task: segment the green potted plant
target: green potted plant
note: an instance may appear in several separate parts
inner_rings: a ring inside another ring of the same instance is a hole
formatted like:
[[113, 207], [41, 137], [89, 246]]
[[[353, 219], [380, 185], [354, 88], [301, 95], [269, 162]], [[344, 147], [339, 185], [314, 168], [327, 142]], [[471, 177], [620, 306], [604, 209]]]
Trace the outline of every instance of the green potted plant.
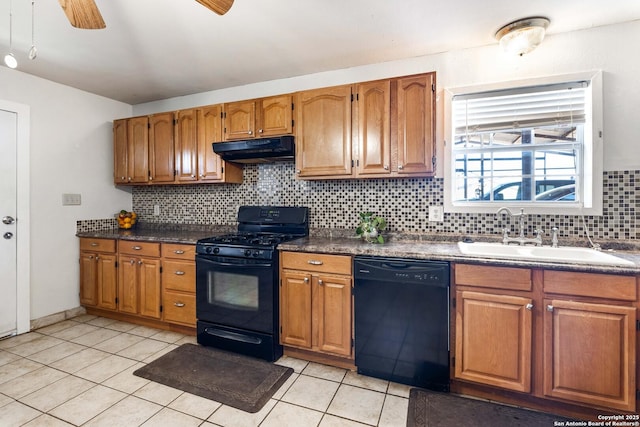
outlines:
[[384, 237], [379, 233], [387, 228], [387, 221], [382, 217], [378, 216], [371, 212], [360, 212], [360, 222], [356, 230], [356, 235], [361, 236], [366, 241], [370, 243], [377, 243], [381, 244], [384, 243]]

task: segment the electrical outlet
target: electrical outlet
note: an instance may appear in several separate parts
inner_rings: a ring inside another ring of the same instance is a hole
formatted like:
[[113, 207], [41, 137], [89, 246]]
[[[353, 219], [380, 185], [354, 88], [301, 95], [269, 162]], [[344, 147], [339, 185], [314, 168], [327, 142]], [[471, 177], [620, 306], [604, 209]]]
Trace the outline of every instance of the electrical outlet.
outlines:
[[428, 218], [430, 222], [443, 222], [444, 218], [444, 211], [443, 206], [429, 206], [429, 213]]
[[76, 205], [81, 205], [81, 194], [74, 194], [64, 193], [66, 194], [62, 194], [62, 204], [63, 206]]
[[159, 205], [154, 205], [153, 210], [153, 215], [155, 216], [159, 216], [160, 214], [160, 209]]

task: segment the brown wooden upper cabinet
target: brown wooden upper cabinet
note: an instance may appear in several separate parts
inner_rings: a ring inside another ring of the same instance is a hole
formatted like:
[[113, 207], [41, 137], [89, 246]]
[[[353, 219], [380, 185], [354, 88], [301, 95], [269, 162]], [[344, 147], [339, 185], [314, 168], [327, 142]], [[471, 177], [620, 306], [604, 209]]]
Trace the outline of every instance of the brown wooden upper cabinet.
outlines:
[[149, 131], [148, 116], [125, 119], [115, 120], [113, 125], [114, 135], [114, 182], [117, 184], [140, 184], [147, 183], [149, 178], [149, 148], [148, 135]]
[[300, 92], [297, 95], [296, 176], [306, 179], [369, 178], [431, 176], [435, 173], [435, 72], [417, 75]]
[[282, 95], [251, 100], [228, 103], [224, 104], [224, 141], [239, 140], [291, 134], [293, 130], [293, 98], [291, 94]]
[[145, 116], [115, 120], [113, 125], [114, 137], [114, 181], [115, 185], [126, 184], [171, 184], [205, 182], [210, 183], [226, 182], [235, 183], [242, 183], [242, 166], [233, 164], [226, 164], [213, 152], [212, 144], [223, 140], [222, 104]]

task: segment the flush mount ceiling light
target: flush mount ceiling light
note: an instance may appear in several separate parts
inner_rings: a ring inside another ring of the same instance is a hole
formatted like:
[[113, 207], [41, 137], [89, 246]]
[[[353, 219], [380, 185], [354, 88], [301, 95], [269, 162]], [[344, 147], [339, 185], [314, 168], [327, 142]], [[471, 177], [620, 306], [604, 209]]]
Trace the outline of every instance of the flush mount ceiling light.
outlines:
[[535, 49], [541, 43], [544, 38], [546, 29], [550, 23], [549, 19], [542, 17], [531, 17], [515, 21], [504, 26], [496, 32], [495, 37], [506, 52], [516, 54], [521, 56]]

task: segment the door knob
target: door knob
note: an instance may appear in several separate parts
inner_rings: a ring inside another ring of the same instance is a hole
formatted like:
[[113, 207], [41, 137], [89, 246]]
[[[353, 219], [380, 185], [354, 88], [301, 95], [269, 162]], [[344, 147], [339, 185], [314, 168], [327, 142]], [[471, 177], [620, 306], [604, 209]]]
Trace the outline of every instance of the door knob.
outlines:
[[3, 237], [8, 240], [9, 238], [10, 240], [13, 236], [13, 233], [9, 232], [5, 232], [7, 233], [4, 233]]
[[7, 225], [10, 225], [15, 223], [15, 219], [13, 217], [9, 216], [5, 216], [2, 218], [2, 222]]

